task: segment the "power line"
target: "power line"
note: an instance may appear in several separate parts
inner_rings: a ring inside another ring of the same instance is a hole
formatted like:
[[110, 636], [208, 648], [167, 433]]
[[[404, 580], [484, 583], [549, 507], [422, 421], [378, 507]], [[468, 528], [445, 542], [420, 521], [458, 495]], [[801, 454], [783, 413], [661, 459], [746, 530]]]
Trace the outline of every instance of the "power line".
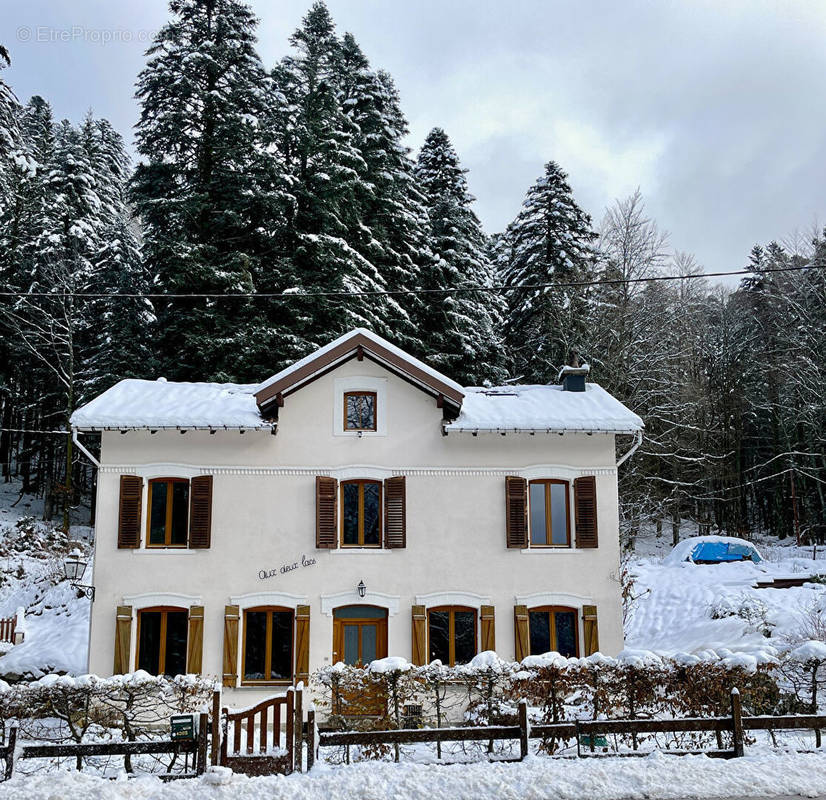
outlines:
[[758, 278], [764, 274], [826, 269], [826, 264], [809, 264], [805, 265], [762, 269], [758, 272], [746, 269], [730, 272], [694, 273], [683, 275], [660, 275], [632, 278], [608, 278], [586, 281], [554, 282], [514, 285], [472, 286], [431, 289], [370, 290], [354, 291], [347, 290], [308, 292], [297, 291], [269, 292], [185, 293], [125, 293], [65, 292], [61, 291], [43, 292], [0, 291], [0, 297], [54, 297], [65, 296], [90, 299], [124, 298], [129, 299], [222, 299], [237, 298], [241, 299], [274, 298], [285, 300], [327, 297], [354, 297], [428, 295], [446, 295], [467, 292], [499, 292], [522, 291], [560, 288], [583, 288], [593, 286], [612, 286], [748, 275]]

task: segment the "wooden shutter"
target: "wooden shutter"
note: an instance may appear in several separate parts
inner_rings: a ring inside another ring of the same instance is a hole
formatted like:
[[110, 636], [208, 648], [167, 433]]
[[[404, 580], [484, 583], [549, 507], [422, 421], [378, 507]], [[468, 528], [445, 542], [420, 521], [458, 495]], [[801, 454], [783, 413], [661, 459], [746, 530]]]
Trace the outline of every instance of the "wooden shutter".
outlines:
[[515, 657], [516, 661], [520, 662], [530, 654], [529, 625], [529, 616], [527, 606], [523, 605], [515, 605], [514, 610]]
[[188, 644], [187, 663], [187, 673], [192, 674], [200, 674], [202, 670], [203, 636], [204, 606], [191, 606], [189, 610]]
[[309, 643], [310, 621], [310, 605], [300, 605], [296, 607], [295, 620], [295, 682], [303, 681], [306, 686], [309, 681]]
[[223, 686], [232, 688], [236, 686], [238, 675], [238, 637], [240, 610], [238, 605], [226, 605], [225, 609], [223, 663]]
[[132, 475], [121, 475], [120, 481], [119, 517], [117, 546], [121, 549], [128, 548], [138, 548], [140, 544], [140, 529], [143, 481], [141, 477]]
[[575, 479], [574, 486], [575, 519], [576, 535], [576, 548], [598, 548], [596, 488], [596, 480], [594, 476], [586, 476]]
[[190, 488], [190, 510], [189, 547], [201, 549], [209, 548], [211, 544], [211, 518], [213, 477], [208, 475], [194, 477], [191, 481]]
[[323, 549], [334, 549], [337, 545], [337, 481], [329, 477], [316, 476], [316, 547]]
[[506, 543], [508, 548], [516, 548], [523, 549], [528, 547], [527, 504], [527, 480], [520, 477], [506, 477]]
[[597, 613], [597, 606], [593, 605], [584, 605], [582, 608], [584, 627], [584, 651], [583, 656], [589, 656], [599, 650], [598, 624]]
[[414, 605], [412, 608], [412, 663], [418, 666], [422, 666], [428, 663], [427, 649], [426, 628], [427, 619], [426, 608], [424, 605]]
[[113, 675], [130, 673], [131, 628], [132, 624], [132, 606], [117, 606], [116, 613], [116, 624], [114, 648], [114, 658]]
[[384, 483], [385, 523], [385, 548], [406, 548], [406, 480], [403, 475], [386, 479]]
[[481, 628], [481, 651], [495, 651], [495, 610], [493, 605], [483, 605], [480, 610]]

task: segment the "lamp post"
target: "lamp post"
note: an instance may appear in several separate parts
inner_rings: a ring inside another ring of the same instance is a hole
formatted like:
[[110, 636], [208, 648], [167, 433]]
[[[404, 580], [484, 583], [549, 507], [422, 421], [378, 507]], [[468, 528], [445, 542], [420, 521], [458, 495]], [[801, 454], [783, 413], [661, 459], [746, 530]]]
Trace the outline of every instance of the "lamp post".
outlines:
[[70, 581], [71, 585], [82, 592], [89, 600], [94, 600], [95, 594], [95, 587], [91, 585], [85, 585], [78, 582], [82, 579], [88, 562], [81, 558], [82, 554], [79, 550], [75, 549], [69, 554], [64, 563], [64, 570], [66, 579]]

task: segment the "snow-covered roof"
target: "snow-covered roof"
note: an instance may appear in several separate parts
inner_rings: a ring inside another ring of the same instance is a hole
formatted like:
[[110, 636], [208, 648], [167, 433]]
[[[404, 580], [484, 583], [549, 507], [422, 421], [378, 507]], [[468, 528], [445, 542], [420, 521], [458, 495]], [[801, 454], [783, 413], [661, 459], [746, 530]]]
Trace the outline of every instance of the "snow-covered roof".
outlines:
[[643, 420], [597, 384], [587, 383], [585, 392], [564, 391], [561, 385], [518, 385], [483, 388], [466, 388], [460, 413], [456, 419], [444, 427], [449, 432], [504, 432], [513, 431], [560, 432], [567, 431], [621, 433], [636, 433], [644, 427]]
[[124, 379], [76, 411], [71, 418], [71, 425], [75, 428], [89, 430], [141, 428], [157, 429], [172, 428], [224, 428], [243, 429], [272, 428], [271, 424], [263, 421], [254, 397], [255, 385], [170, 382], [160, 379], [156, 381]]

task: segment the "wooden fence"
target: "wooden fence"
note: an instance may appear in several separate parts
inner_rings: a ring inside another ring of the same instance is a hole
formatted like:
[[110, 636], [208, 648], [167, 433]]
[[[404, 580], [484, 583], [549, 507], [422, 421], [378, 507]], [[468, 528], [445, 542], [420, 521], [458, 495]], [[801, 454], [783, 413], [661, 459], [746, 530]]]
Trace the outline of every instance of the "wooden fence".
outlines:
[[14, 645], [22, 642], [24, 637], [23, 626], [24, 608], [18, 608], [15, 615], [5, 618], [0, 618], [0, 643], [6, 643]]

